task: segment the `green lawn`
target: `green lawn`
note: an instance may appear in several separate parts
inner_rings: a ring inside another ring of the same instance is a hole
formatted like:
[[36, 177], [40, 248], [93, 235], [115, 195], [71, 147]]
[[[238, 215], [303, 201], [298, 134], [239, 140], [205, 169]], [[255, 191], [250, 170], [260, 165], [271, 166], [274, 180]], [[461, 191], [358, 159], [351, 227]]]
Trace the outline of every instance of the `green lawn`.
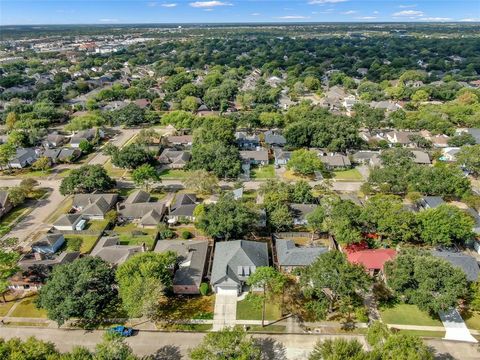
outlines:
[[399, 330], [400, 333], [405, 334], [412, 335], [420, 337], [434, 337], [443, 338], [445, 335], [445, 331], [429, 331], [411, 330]]
[[66, 241], [66, 246], [69, 251], [79, 251], [83, 254], [87, 254], [91, 252], [97, 241], [98, 237], [97, 235], [87, 235], [69, 234], [64, 236]]
[[163, 179], [177, 179], [182, 180], [188, 177], [189, 173], [188, 171], [179, 169], [164, 169], [160, 174], [160, 178]]
[[72, 208], [73, 202], [73, 196], [69, 196], [63, 200], [55, 211], [48, 216], [48, 217], [45, 221], [45, 223], [52, 223], [56, 221], [61, 215], [68, 213], [68, 211]]
[[215, 295], [202, 296], [198, 295], [199, 296], [179, 296], [169, 297], [162, 300], [158, 309], [158, 313], [157, 314], [158, 318], [165, 322], [169, 323], [180, 320], [203, 319], [213, 319], [214, 306], [215, 302]]
[[[153, 250], [155, 243], [155, 239], [156, 229], [147, 229], [138, 227], [135, 223], [130, 223], [125, 225], [117, 226], [112, 230], [119, 235], [120, 244], [125, 245], [140, 245], [144, 242], [149, 250]], [[135, 232], [140, 232], [136, 235]]]
[[99, 232], [104, 230], [108, 224], [108, 220], [89, 220], [85, 229], [85, 230], [98, 231], [100, 231]]
[[254, 179], [271, 179], [275, 177], [275, 171], [274, 166], [275, 165], [272, 164], [264, 166], [259, 166], [252, 169], [251, 174], [251, 178]]
[[474, 330], [480, 330], [480, 312], [473, 312], [473, 313], [466, 315], [461, 316], [463, 317], [468, 328]]
[[12, 307], [14, 305], [15, 301], [8, 301], [8, 299], [6, 303], [3, 303], [3, 301], [2, 299], [0, 303], [0, 316], [5, 316]]
[[248, 330], [246, 331], [253, 332], [269, 332], [282, 333], [286, 331], [286, 326], [278, 325], [268, 325], [264, 327], [263, 327], [260, 325], [255, 325], [251, 326], [248, 326]]
[[[261, 320], [262, 316], [262, 306], [256, 307], [251, 301], [245, 300], [237, 302], [237, 314], [236, 318], [239, 320]], [[281, 310], [278, 304], [274, 304], [267, 302], [266, 307], [265, 320], [278, 320], [281, 316]]]
[[23, 204], [18, 206], [13, 209], [3, 217], [0, 221], [0, 236], [2, 236], [10, 232], [12, 226], [14, 221], [15, 221], [19, 218], [27, 211], [29, 207], [25, 204]]
[[124, 169], [120, 168], [114, 167], [110, 160], [108, 160], [103, 166], [104, 168], [111, 177], [115, 178], [119, 178], [123, 176], [126, 177], [130, 176], [129, 175], [128, 171]]
[[358, 170], [354, 168], [354, 169], [335, 171], [333, 173], [333, 177], [335, 180], [344, 181], [360, 181], [364, 179]]
[[31, 297], [27, 298], [22, 301], [17, 306], [11, 315], [13, 317], [17, 317], [38, 318], [46, 318], [46, 311], [41, 309], [37, 308], [34, 303], [36, 296]]
[[443, 326], [441, 321], [437, 318], [430, 317], [428, 313], [421, 311], [416, 305], [404, 304], [397, 304], [391, 308], [385, 307], [380, 308], [381, 317], [385, 323], [390, 324], [409, 325], [432, 326]]

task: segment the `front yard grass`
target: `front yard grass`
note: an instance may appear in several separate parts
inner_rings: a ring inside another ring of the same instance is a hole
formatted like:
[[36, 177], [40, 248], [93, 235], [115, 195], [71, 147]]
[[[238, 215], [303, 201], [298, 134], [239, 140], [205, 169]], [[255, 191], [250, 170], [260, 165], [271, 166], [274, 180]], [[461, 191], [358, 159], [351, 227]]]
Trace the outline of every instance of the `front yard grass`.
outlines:
[[129, 173], [128, 170], [120, 168], [114, 167], [110, 160], [108, 160], [103, 166], [106, 171], [107, 171], [108, 175], [114, 178], [129, 177]]
[[333, 172], [333, 178], [338, 181], [359, 181], [363, 180], [363, 178], [359, 171], [354, 168], [352, 169], [336, 171]]
[[64, 236], [66, 241], [66, 246], [67, 250], [72, 251], [79, 251], [83, 254], [87, 254], [91, 252], [95, 245], [98, 239], [98, 235], [89, 235], [73, 234], [69, 234]]
[[286, 331], [286, 326], [280, 325], [268, 325], [264, 327], [260, 325], [251, 325], [253, 326], [248, 326], [247, 331], [250, 332], [267, 332], [282, 333]]
[[213, 319], [215, 297], [214, 295], [204, 296], [197, 295], [199, 296], [177, 296], [166, 298], [160, 306], [157, 314], [158, 318], [168, 323], [181, 320], [202, 319]]
[[119, 240], [121, 245], [140, 245], [144, 242], [149, 250], [153, 250], [155, 243], [155, 239], [157, 231], [156, 229], [151, 229], [141, 228], [136, 225], [137, 224], [131, 223], [119, 226], [117, 226], [112, 230], [119, 235]]
[[385, 323], [390, 324], [408, 325], [431, 326], [443, 326], [442, 322], [437, 318], [433, 318], [427, 313], [420, 310], [416, 305], [404, 304], [397, 304], [392, 307], [380, 307], [380, 313], [382, 318]]
[[399, 330], [399, 333], [416, 336], [421, 337], [428, 337], [443, 338], [445, 335], [445, 331], [433, 331], [413, 330]]
[[28, 211], [29, 206], [28, 205], [24, 203], [24, 204], [18, 206], [13, 209], [3, 217], [0, 221], [0, 236], [2, 236], [10, 232], [15, 221], [21, 217], [27, 211]]
[[[237, 320], [262, 320], [262, 307], [257, 305], [253, 302], [246, 299], [241, 301], [237, 302], [237, 314], [236, 316]], [[267, 301], [266, 305], [265, 320], [278, 320], [281, 316], [281, 310], [279, 304], [273, 303]]]
[[274, 165], [272, 164], [268, 164], [270, 165], [260, 166], [251, 169], [251, 178], [254, 179], [271, 179], [275, 177], [275, 172]]
[[37, 318], [46, 318], [47, 316], [45, 310], [37, 308], [34, 302], [37, 296], [32, 296], [21, 301], [14, 310], [10, 317]]
[[68, 196], [62, 201], [56, 210], [52, 213], [45, 219], [45, 223], [49, 223], [50, 224], [54, 222], [62, 215], [68, 213], [72, 207], [73, 205], [73, 198], [72, 196]]
[[308, 177], [299, 175], [290, 170], [286, 170], [283, 175], [283, 176], [285, 180], [294, 181], [298, 181], [303, 180], [310, 181], [314, 178], [312, 177]]
[[474, 330], [480, 330], [480, 312], [473, 312], [466, 315], [462, 315], [468, 328]]
[[189, 176], [189, 172], [185, 170], [179, 169], [164, 169], [160, 174], [160, 178], [163, 179], [174, 179], [183, 180]]

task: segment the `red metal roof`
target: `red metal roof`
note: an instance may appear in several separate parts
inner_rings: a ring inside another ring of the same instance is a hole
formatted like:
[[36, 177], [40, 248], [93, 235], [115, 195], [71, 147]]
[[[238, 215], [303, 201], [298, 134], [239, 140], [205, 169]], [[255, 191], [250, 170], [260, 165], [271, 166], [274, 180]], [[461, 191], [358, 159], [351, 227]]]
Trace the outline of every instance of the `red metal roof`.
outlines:
[[394, 249], [368, 249], [354, 252], [347, 253], [347, 258], [351, 263], [363, 265], [367, 270], [383, 270], [384, 264], [388, 261], [394, 259], [397, 253]]

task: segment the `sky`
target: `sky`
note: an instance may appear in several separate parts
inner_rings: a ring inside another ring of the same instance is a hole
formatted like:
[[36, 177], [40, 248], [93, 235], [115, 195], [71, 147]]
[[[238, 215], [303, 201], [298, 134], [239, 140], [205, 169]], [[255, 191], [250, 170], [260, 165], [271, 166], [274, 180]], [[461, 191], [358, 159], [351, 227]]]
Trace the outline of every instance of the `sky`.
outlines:
[[61, 24], [102, 24], [145, 23], [190, 23], [307, 22], [428, 22], [457, 21], [474, 22], [480, 21], [480, 0], [309, 0], [211, 0], [205, 1], [185, 0], [44, 0], [0, 0], [0, 25]]

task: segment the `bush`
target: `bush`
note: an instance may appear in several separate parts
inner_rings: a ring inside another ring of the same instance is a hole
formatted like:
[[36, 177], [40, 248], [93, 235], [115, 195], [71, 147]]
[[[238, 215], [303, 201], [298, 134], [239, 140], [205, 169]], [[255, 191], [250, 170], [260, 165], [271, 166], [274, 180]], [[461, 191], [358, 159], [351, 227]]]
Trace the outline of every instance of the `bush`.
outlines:
[[192, 233], [188, 231], [183, 231], [181, 235], [182, 239], [189, 239], [193, 237]]
[[368, 312], [367, 308], [363, 307], [360, 307], [355, 310], [355, 316], [357, 321], [360, 322], [364, 322], [362, 323], [368, 322], [369, 318], [368, 317]]
[[202, 282], [199, 288], [199, 291], [202, 296], [206, 296], [209, 292], [209, 287], [208, 283], [203, 282], [203, 284]]
[[172, 230], [168, 229], [166, 229], [159, 232], [159, 237], [162, 239], [170, 239], [174, 238], [175, 234]]
[[72, 251], [79, 251], [81, 247], [83, 241], [82, 240], [80, 237], [75, 237], [67, 239], [66, 244], [67, 242], [67, 250]]

